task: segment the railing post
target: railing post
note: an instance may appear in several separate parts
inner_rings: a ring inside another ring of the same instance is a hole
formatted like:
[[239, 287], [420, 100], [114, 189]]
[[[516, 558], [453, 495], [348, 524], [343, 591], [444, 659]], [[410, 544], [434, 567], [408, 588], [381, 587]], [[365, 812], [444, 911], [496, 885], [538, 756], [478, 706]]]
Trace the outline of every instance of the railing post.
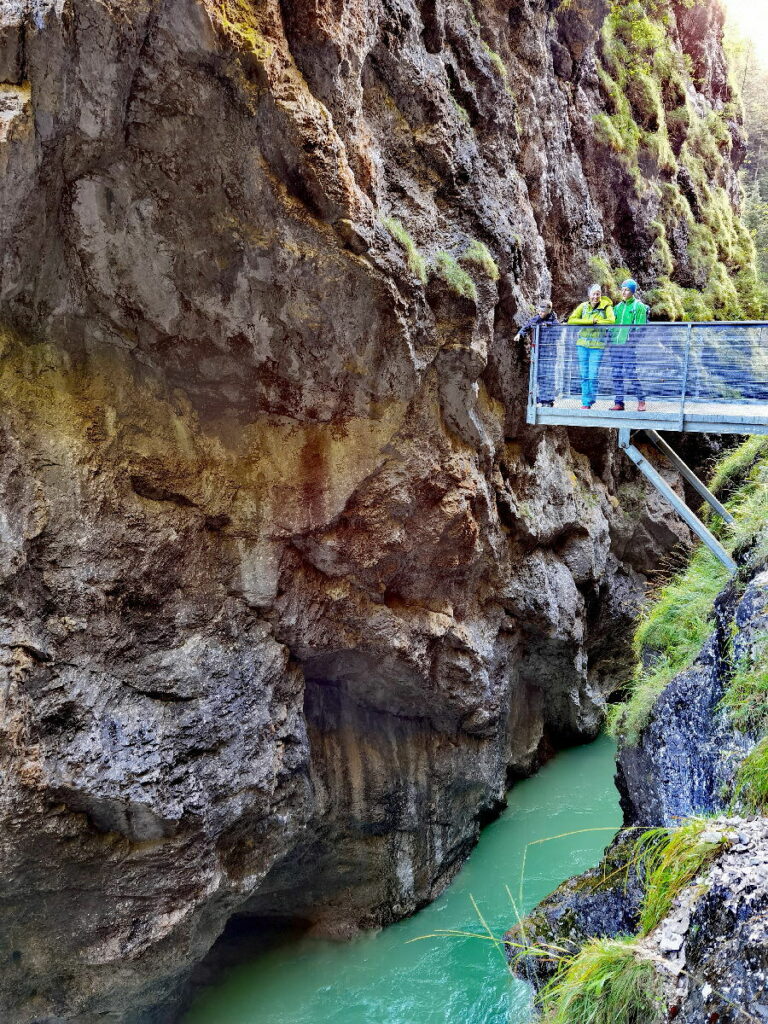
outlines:
[[692, 333], [692, 323], [689, 323], [686, 335], [686, 343], [684, 359], [679, 423], [679, 428], [682, 433], [684, 428], [685, 408], [690, 356]]
[[534, 329], [534, 334], [533, 349], [530, 364], [528, 411], [527, 422], [534, 425], [537, 421], [538, 369], [538, 363], [540, 344], [540, 333], [541, 327], [537, 324]]

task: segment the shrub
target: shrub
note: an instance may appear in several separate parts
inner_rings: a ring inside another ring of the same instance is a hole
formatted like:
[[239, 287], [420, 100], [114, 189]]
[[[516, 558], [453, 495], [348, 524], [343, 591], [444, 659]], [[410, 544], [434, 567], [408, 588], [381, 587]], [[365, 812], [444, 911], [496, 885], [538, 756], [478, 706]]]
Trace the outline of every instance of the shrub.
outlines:
[[601, 284], [604, 293], [610, 297], [613, 291], [619, 289], [623, 281], [632, 276], [629, 270], [625, 267], [612, 268], [608, 261], [600, 256], [594, 256], [589, 259], [589, 270], [595, 282]]
[[665, 126], [663, 126], [657, 131], [642, 133], [641, 138], [641, 153], [652, 160], [658, 168], [659, 172], [672, 176], [676, 174], [678, 169], [677, 161], [669, 140]]
[[683, 319], [687, 321], [698, 322], [709, 322], [715, 319], [713, 310], [709, 307], [702, 294], [698, 289], [682, 289], [683, 295], [682, 299], [683, 305]]
[[602, 113], [594, 116], [593, 120], [594, 126], [594, 132], [596, 140], [616, 152], [622, 153], [626, 151], [627, 147], [626, 142], [619, 129], [609, 115]]
[[664, 118], [664, 114], [658, 84], [648, 73], [639, 72], [628, 77], [627, 84], [627, 94], [633, 110], [644, 127], [653, 132], [657, 131]]
[[646, 296], [651, 308], [651, 312], [654, 319], [675, 321], [684, 318], [683, 289], [668, 277], [662, 277], [655, 288], [649, 289]]
[[383, 224], [392, 236], [405, 251], [407, 265], [410, 270], [424, 285], [427, 281], [426, 263], [411, 237], [399, 219], [389, 217], [383, 220]]
[[577, 954], [564, 960], [556, 975], [542, 991], [540, 996], [546, 1024], [653, 1024], [664, 1019], [662, 999], [662, 982], [652, 963], [642, 956], [636, 940], [629, 938], [598, 938], [587, 941]]

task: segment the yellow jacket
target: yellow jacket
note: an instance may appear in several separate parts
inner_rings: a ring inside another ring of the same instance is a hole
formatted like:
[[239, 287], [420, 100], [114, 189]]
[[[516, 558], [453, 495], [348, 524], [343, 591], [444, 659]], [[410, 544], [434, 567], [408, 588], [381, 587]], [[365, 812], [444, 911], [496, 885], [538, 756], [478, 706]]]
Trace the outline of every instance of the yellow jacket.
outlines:
[[[566, 322], [570, 325], [606, 325], [615, 323], [615, 317], [613, 304], [609, 297], [604, 296], [597, 307], [593, 308], [590, 301], [583, 302], [576, 308]], [[576, 345], [593, 349], [605, 349], [608, 339], [608, 332], [583, 330], [579, 332]]]

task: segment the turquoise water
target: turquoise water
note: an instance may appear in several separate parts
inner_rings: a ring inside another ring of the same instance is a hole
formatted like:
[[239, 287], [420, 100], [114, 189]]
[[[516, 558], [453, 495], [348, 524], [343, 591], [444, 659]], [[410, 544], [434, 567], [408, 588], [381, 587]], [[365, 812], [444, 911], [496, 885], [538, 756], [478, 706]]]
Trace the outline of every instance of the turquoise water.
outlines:
[[441, 929], [483, 932], [469, 897], [473, 897], [494, 934], [500, 937], [516, 920], [504, 884], [518, 897], [524, 853], [528, 845], [523, 890], [523, 908], [528, 910], [566, 878], [596, 864], [613, 831], [591, 831], [529, 846], [530, 842], [582, 829], [619, 828], [618, 796], [613, 784], [615, 747], [604, 737], [591, 745], [565, 752], [546, 765], [534, 778], [516, 784], [509, 794], [509, 809], [483, 832], [480, 842], [453, 884], [437, 901], [409, 919], [345, 945], [301, 938], [256, 958], [252, 963], [231, 970], [219, 983], [203, 992], [185, 1019], [185, 1024], [527, 1024], [531, 1019], [529, 988], [509, 975], [498, 950], [490, 941], [474, 938], [435, 937], [412, 943], [408, 941]]

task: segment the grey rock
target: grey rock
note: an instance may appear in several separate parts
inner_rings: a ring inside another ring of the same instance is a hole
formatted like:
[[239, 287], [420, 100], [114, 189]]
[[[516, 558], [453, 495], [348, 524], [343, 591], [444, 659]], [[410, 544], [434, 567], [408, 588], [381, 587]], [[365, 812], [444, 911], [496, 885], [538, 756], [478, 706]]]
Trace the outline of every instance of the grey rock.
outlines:
[[[759, 738], [734, 730], [726, 711], [719, 707], [733, 660], [741, 657], [765, 636], [768, 604], [768, 573], [762, 571], [753, 578], [740, 597], [732, 586], [717, 599], [713, 633], [693, 667], [675, 678], [655, 703], [649, 723], [634, 746], [622, 745], [617, 762], [617, 776], [626, 822], [636, 824], [671, 824], [683, 817], [698, 813], [725, 810], [729, 802], [736, 768]], [[733, 648], [731, 642], [732, 625], [735, 630]]]

